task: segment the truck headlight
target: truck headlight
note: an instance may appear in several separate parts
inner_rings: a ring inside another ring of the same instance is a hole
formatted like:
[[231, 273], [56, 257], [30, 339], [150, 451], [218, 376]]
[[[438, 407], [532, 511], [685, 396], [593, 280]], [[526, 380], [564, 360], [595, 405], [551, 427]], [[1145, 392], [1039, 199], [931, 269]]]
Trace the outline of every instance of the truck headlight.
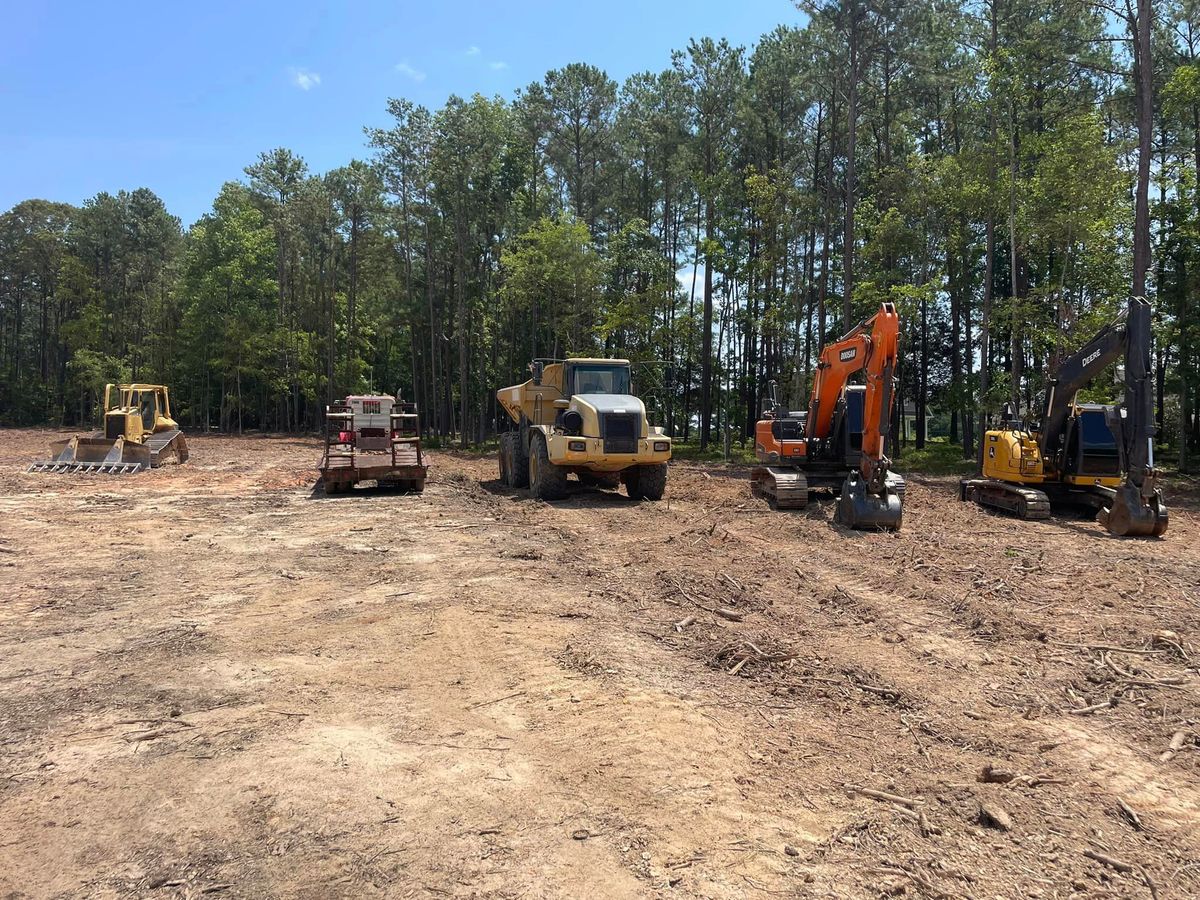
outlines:
[[666, 441], [654, 441], [653, 448], [654, 452], [666, 452], [670, 450], [670, 442]]
[[568, 447], [570, 451], [582, 452], [586, 451], [586, 442], [581, 440], [573, 440], [568, 442]]

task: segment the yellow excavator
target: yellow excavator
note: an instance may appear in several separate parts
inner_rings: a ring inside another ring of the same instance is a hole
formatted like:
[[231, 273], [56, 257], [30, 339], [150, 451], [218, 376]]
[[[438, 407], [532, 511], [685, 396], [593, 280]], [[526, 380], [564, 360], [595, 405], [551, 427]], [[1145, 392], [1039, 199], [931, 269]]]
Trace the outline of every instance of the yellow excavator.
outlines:
[[164, 465], [185, 462], [189, 455], [183, 434], [172, 417], [168, 388], [159, 384], [106, 384], [104, 404], [104, 433], [87, 436], [79, 435], [51, 443], [51, 459], [33, 462], [27, 469], [31, 472], [110, 474], [130, 474]]
[[[1098, 519], [1113, 535], [1161, 535], [1168, 529], [1168, 510], [1160, 492], [1153, 454], [1154, 425], [1150, 359], [1151, 309], [1145, 298], [1133, 297], [1123, 313], [1074, 354], [1060, 362], [1048, 381], [1041, 420], [1035, 423], [1022, 423], [1007, 409], [999, 428], [985, 433], [981, 471], [960, 483], [960, 499], [1012, 513], [1023, 519], [1048, 519], [1053, 504], [1088, 505], [1098, 510]], [[1110, 364], [1124, 361], [1124, 400], [1119, 406], [1077, 402], [1077, 392], [1096, 379]]]

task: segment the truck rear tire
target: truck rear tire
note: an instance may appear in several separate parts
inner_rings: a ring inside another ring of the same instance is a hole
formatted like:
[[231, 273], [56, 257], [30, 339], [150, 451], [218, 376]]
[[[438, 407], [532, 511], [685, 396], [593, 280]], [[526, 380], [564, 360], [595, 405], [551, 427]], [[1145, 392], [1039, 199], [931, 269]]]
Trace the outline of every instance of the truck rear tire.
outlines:
[[667, 464], [639, 465], [626, 470], [622, 474], [628, 495], [631, 499], [656, 501], [661, 500], [664, 495], [667, 479]]
[[522, 442], [521, 432], [510, 432], [512, 440], [511, 470], [513, 479], [512, 488], [524, 488], [529, 486], [529, 464], [528, 453]]
[[548, 501], [562, 499], [568, 495], [567, 471], [564, 467], [556, 466], [550, 461], [545, 438], [539, 433], [533, 437], [528, 467], [529, 486], [531, 494], [534, 498]]
[[522, 450], [520, 443], [520, 434], [516, 432], [505, 432], [500, 435], [499, 450], [499, 470], [500, 480], [503, 485], [510, 488], [518, 488], [523, 487], [527, 484], [528, 470], [528, 462]]

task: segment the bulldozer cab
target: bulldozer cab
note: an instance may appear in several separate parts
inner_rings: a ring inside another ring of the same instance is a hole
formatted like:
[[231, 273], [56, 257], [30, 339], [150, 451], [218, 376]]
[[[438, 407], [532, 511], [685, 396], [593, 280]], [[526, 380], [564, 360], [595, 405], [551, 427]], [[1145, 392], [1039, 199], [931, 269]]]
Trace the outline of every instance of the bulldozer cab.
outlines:
[[[130, 415], [136, 415], [140, 423], [142, 431], [147, 434], [162, 430], [175, 427], [171, 415], [167, 387], [160, 385], [136, 384], [107, 384], [105, 391], [105, 420], [120, 418], [127, 420]], [[124, 431], [125, 425], [123, 420], [121, 424]]]

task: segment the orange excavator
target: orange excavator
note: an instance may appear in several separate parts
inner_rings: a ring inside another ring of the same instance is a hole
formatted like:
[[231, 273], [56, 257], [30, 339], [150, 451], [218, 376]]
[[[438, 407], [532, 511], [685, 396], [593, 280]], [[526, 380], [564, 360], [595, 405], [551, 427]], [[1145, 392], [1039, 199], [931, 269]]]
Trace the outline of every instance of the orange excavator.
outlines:
[[[772, 382], [771, 405], [756, 426], [756, 456], [761, 464], [751, 472], [753, 494], [765, 497], [774, 508], [804, 508], [811, 489], [841, 489], [834, 520], [850, 528], [898, 530], [901, 526], [904, 478], [889, 470], [890, 462], [884, 451], [890, 427], [894, 378], [898, 352], [899, 320], [894, 304], [885, 301], [876, 314], [821, 350], [808, 410], [791, 412], [778, 404]], [[865, 373], [865, 384], [849, 384], [849, 379], [860, 371]]]

